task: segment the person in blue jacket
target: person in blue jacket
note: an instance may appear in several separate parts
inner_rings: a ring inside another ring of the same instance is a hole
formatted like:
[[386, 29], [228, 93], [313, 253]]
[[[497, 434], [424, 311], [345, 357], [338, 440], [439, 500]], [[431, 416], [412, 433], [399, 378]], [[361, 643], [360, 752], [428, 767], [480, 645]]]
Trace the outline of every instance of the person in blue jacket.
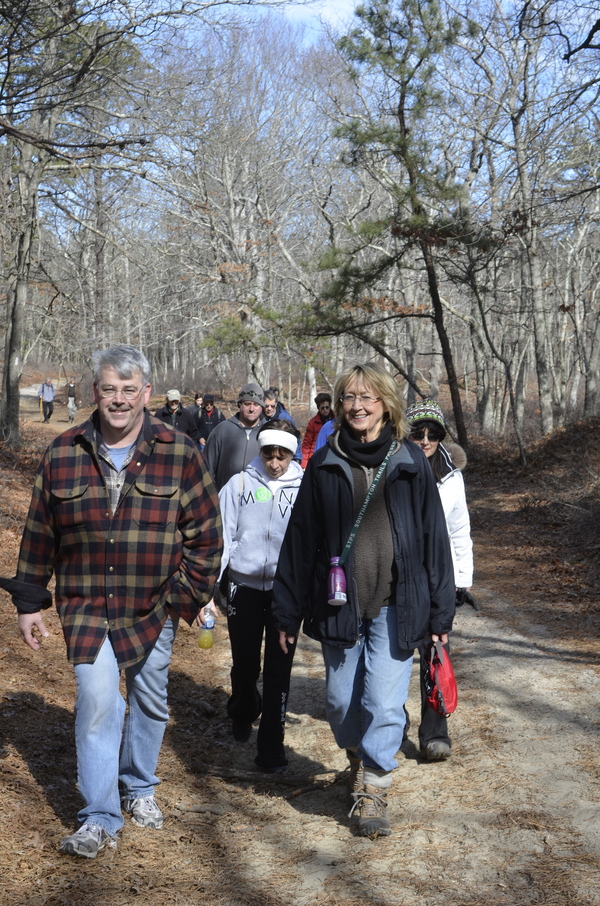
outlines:
[[[403, 741], [406, 702], [414, 650], [427, 638], [446, 642], [454, 618], [455, 594], [452, 560], [444, 514], [434, 476], [423, 453], [408, 439], [409, 429], [397, 384], [382, 367], [370, 363], [349, 368], [335, 381], [334, 402], [338, 426], [327, 444], [310, 458], [283, 543], [274, 583], [272, 609], [283, 651], [296, 640], [302, 622], [307, 635], [321, 642], [326, 670], [326, 712], [338, 746], [346, 750], [351, 769], [349, 783], [359, 834], [373, 838], [392, 833], [386, 810], [387, 796], [397, 764], [395, 756]], [[327, 585], [331, 559], [342, 554], [379, 468], [382, 473], [360, 522], [345, 563], [347, 602], [339, 606], [328, 603]]]
[[[264, 390], [264, 410], [265, 418], [269, 421], [277, 419], [282, 419], [288, 421], [296, 430], [296, 426], [292, 417], [278, 398], [274, 389]], [[293, 457], [294, 461], [300, 462], [302, 458], [302, 448], [300, 438], [300, 432], [298, 432], [298, 445]]]

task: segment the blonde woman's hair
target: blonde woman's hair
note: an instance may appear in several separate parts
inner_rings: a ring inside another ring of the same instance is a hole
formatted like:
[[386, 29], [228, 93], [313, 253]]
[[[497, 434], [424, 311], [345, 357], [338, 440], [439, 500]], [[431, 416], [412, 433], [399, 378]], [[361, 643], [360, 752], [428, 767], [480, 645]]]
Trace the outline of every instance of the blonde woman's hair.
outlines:
[[352, 366], [337, 377], [334, 390], [334, 400], [336, 419], [341, 423], [343, 412], [343, 405], [340, 399], [350, 385], [361, 381], [366, 387], [372, 388], [376, 396], [380, 397], [388, 413], [388, 419], [392, 426], [393, 433], [397, 440], [401, 441], [410, 435], [410, 426], [406, 418], [404, 403], [402, 399], [399, 386], [389, 373], [378, 364], [370, 363]]

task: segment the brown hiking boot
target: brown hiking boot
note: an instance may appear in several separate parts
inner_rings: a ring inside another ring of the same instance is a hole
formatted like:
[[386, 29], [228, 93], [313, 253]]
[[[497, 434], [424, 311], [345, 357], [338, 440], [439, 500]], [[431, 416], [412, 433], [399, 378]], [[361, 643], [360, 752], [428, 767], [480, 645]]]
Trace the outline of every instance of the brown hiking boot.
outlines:
[[391, 826], [386, 814], [387, 804], [387, 790], [380, 789], [369, 784], [365, 784], [363, 789], [353, 794], [354, 804], [350, 812], [351, 817], [355, 811], [359, 814], [358, 823], [359, 835], [374, 839], [379, 836], [386, 836], [391, 834]]
[[352, 805], [354, 801], [354, 795], [363, 789], [364, 781], [364, 773], [362, 761], [358, 755], [352, 751], [347, 749], [346, 754], [349, 762], [350, 770], [347, 779], [348, 804]]

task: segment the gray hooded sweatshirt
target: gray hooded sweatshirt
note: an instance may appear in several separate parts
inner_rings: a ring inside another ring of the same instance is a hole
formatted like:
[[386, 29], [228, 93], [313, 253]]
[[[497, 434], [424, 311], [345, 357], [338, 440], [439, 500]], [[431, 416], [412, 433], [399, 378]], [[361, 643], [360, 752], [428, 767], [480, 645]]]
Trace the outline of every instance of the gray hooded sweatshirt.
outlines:
[[221, 576], [225, 568], [229, 565], [229, 578], [239, 584], [264, 591], [271, 590], [283, 539], [303, 475], [303, 469], [293, 460], [284, 475], [276, 480], [270, 478], [259, 455], [253, 459], [244, 472], [232, 476], [219, 493], [223, 525], [224, 547]]

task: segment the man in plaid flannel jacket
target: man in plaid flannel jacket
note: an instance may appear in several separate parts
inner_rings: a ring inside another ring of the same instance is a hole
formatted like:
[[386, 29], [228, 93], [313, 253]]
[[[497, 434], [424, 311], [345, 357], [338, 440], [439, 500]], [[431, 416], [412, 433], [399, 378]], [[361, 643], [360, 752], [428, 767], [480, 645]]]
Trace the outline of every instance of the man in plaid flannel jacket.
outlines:
[[[123, 825], [122, 809], [140, 826], [160, 828], [164, 818], [154, 799], [155, 772], [168, 715], [166, 689], [173, 640], [179, 617], [192, 624], [200, 608], [211, 599], [223, 548], [218, 496], [196, 444], [151, 416], [146, 409], [151, 390], [148, 362], [139, 350], [127, 345], [94, 354], [94, 392], [97, 408], [90, 420], [59, 435], [46, 451], [39, 468], [22, 540], [17, 575], [12, 588], [22, 639], [36, 651], [40, 646], [38, 635], [48, 636], [39, 608], [51, 605], [46, 586], [53, 572], [56, 578], [56, 602], [77, 684], [75, 731], [78, 765], [78, 783], [85, 805], [78, 816], [82, 826], [59, 845], [62, 852], [92, 858], [105, 846], [116, 847], [116, 835]], [[120, 671], [125, 673], [128, 713], [123, 729], [126, 705], [119, 691]]]

